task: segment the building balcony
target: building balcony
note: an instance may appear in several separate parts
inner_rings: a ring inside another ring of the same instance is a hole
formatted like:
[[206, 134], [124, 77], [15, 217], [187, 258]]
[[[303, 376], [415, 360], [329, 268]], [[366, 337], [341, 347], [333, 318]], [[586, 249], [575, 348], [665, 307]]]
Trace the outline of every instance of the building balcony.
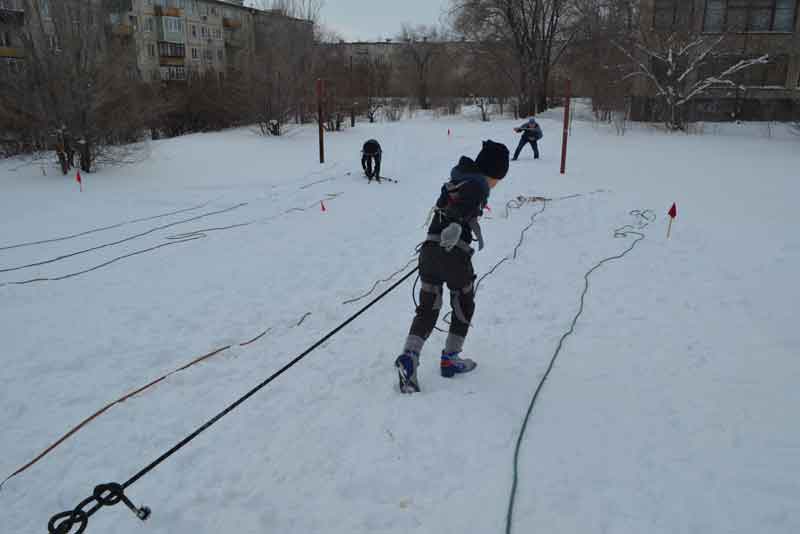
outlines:
[[155, 16], [160, 17], [182, 17], [182, 11], [180, 8], [174, 7], [154, 6], [154, 12]]
[[5, 24], [21, 26], [24, 25], [25, 19], [25, 15], [24, 8], [18, 0], [0, 0], [0, 23]]
[[134, 32], [133, 27], [127, 24], [115, 24], [112, 28], [113, 35], [120, 37], [128, 37], [132, 36]]
[[24, 49], [16, 47], [0, 47], [0, 58], [24, 58]]
[[162, 66], [185, 66], [185, 57], [179, 57], [159, 56], [159, 64]]
[[227, 18], [223, 18], [223, 27], [227, 29], [234, 30], [240, 29], [242, 26], [242, 22], [238, 20]]
[[186, 49], [185, 44], [168, 42], [159, 42], [158, 45], [159, 57], [163, 59], [180, 59], [182, 62], [186, 55]]

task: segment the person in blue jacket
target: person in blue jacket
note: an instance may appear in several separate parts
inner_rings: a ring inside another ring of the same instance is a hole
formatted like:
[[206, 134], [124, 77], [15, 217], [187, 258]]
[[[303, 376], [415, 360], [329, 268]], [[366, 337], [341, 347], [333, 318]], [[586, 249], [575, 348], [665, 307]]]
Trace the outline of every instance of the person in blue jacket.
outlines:
[[539, 153], [538, 142], [543, 137], [543, 133], [541, 127], [532, 115], [523, 125], [514, 129], [515, 132], [523, 134], [513, 157], [513, 161], [516, 161], [525, 145], [530, 143], [534, 152], [534, 159], [539, 159], [540, 155]]

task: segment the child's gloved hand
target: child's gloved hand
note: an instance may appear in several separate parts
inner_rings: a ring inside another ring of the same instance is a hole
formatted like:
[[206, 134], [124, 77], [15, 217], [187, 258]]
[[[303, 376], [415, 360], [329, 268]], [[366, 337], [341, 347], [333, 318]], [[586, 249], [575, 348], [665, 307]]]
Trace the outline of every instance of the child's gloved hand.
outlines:
[[441, 237], [440, 246], [449, 252], [456, 246], [461, 236], [462, 230], [461, 226], [457, 223], [453, 222], [448, 225], [441, 233]]

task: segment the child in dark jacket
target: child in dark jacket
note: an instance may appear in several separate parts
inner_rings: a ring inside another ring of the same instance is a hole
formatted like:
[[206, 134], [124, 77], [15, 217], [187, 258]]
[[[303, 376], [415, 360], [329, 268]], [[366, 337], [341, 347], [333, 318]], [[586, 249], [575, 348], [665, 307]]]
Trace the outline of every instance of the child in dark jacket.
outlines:
[[519, 127], [515, 128], [514, 131], [522, 134], [521, 138], [512, 160], [516, 161], [525, 145], [531, 144], [534, 152], [534, 159], [539, 159], [540, 155], [539, 153], [538, 142], [543, 137], [543, 133], [541, 127], [533, 116], [531, 118]]
[[442, 306], [444, 283], [448, 286], [453, 314], [448, 336], [440, 360], [441, 375], [447, 378], [474, 370], [476, 364], [473, 360], [460, 357], [475, 307], [474, 294], [475, 276], [471, 258], [474, 251], [471, 246], [473, 235], [477, 239], [479, 250], [483, 248], [483, 238], [478, 221], [487, 203], [491, 189], [508, 173], [509, 153], [507, 146], [487, 140], [475, 160], [462, 156], [457, 166], [452, 169], [450, 181], [443, 186], [435, 207], [433, 219], [419, 254], [420, 291], [419, 304], [401, 355], [396, 360], [401, 393], [419, 392], [417, 368], [423, 345], [434, 329]]
[[370, 139], [364, 143], [362, 151], [362, 167], [370, 182], [371, 182], [374, 177], [379, 183], [381, 181], [380, 174], [382, 154], [382, 150], [380, 145], [376, 139]]

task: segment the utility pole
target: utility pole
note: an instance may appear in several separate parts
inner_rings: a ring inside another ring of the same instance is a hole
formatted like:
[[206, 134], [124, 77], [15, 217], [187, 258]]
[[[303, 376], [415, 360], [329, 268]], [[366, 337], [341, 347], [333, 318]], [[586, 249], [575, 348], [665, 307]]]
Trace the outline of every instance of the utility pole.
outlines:
[[566, 95], [564, 117], [564, 123], [562, 147], [561, 170], [562, 176], [566, 171], [567, 149], [569, 135], [570, 113], [571, 87], [571, 80], [566, 80]]
[[351, 53], [350, 58], [350, 89], [351, 111], [351, 127], [355, 127], [355, 103], [354, 99], [355, 97], [354, 93], [353, 64], [353, 57]]
[[324, 144], [324, 122], [323, 103], [324, 83], [324, 79], [317, 79], [316, 87], [317, 91], [318, 109], [319, 142], [320, 165], [325, 163]]

